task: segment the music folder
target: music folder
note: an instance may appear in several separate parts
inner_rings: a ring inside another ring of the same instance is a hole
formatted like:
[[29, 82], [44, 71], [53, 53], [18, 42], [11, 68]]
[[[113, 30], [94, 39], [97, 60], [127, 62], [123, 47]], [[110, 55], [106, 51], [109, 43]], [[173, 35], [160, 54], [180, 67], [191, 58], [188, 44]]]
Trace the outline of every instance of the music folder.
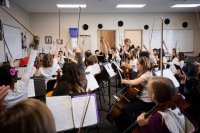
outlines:
[[86, 74], [87, 84], [86, 92], [90, 91], [88, 90], [92, 91], [97, 90], [95, 89], [99, 88], [99, 84], [98, 84], [96, 79], [95, 79], [94, 75], [89, 72], [84, 73]]
[[[55, 121], [56, 127], [56, 131], [63, 131], [72, 129], [80, 127], [83, 120], [83, 115], [85, 111], [86, 113], [83, 125], [83, 127], [94, 125], [98, 123], [98, 116], [96, 100], [96, 96], [97, 95], [93, 94], [89, 96], [88, 94], [86, 95], [80, 95], [72, 97], [70, 96], [62, 96], [46, 97], [46, 103], [48, 107], [52, 113]], [[89, 103], [88, 105], [87, 112], [86, 110], [87, 103]]]
[[112, 77], [116, 75], [116, 74], [113, 69], [111, 65], [111, 63], [107, 62], [105, 63], [103, 63], [103, 65], [109, 75], [109, 77]]

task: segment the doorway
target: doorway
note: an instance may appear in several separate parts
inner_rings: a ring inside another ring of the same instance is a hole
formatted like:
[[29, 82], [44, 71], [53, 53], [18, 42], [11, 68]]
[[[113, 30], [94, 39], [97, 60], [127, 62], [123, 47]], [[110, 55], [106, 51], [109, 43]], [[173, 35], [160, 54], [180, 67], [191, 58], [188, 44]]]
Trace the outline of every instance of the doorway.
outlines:
[[130, 39], [132, 44], [134, 44], [135, 47], [140, 46], [141, 49], [142, 47], [142, 30], [138, 29], [140, 30], [129, 29], [131, 30], [125, 30], [124, 35], [125, 38], [129, 38]]
[[103, 52], [107, 55], [108, 54], [108, 50], [110, 50], [110, 48], [115, 47], [116, 39], [116, 30], [98, 30], [98, 49]]

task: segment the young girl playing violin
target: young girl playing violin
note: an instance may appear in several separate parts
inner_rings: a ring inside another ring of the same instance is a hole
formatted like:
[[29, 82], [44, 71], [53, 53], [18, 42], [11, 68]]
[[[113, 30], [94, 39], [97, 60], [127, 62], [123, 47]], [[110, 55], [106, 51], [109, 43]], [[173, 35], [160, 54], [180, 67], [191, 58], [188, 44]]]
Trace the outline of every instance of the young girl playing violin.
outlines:
[[151, 76], [152, 75], [150, 70], [151, 66], [150, 60], [146, 57], [140, 57], [137, 62], [137, 66], [138, 74], [137, 78], [133, 80], [122, 80], [121, 83], [123, 84], [132, 85], [134, 86], [141, 85], [143, 89], [142, 88], [141, 94], [138, 95], [134, 100], [127, 104], [123, 106], [122, 112], [116, 121], [116, 124], [118, 128], [122, 131], [126, 129], [128, 127], [134, 122], [137, 117], [141, 112], [150, 110], [155, 104], [155, 103], [151, 101], [148, 95], [148, 90], [146, 89], [146, 85], [148, 81]]
[[[160, 111], [157, 111], [147, 118], [145, 118], [145, 113], [142, 113], [139, 117], [138, 115], [137, 121], [140, 127], [142, 133], [171, 133], [169, 132], [176, 133], [190, 133], [195, 131], [195, 127], [194, 126], [188, 118], [184, 115], [182, 113], [179, 108], [171, 108], [167, 106], [168, 107], [164, 107], [164, 109]], [[151, 100], [155, 102], [156, 102], [157, 105], [164, 104], [173, 100], [171, 99], [174, 98], [175, 94], [175, 87], [173, 83], [170, 79], [162, 77], [152, 77], [149, 81], [147, 86], [148, 90], [148, 94]]]

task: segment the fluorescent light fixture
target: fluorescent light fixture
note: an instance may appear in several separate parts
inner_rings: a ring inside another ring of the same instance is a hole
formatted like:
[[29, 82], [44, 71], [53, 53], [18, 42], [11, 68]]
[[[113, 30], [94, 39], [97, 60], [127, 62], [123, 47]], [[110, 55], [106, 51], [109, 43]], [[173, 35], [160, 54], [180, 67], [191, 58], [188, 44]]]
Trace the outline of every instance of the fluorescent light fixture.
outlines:
[[81, 7], [82, 8], [86, 8], [86, 4], [57, 4], [57, 7], [60, 8], [77, 8]]
[[142, 8], [147, 5], [144, 4], [119, 4], [115, 7], [118, 8]]
[[177, 4], [170, 7], [175, 8], [183, 8], [192, 7], [196, 7], [200, 6], [200, 4]]

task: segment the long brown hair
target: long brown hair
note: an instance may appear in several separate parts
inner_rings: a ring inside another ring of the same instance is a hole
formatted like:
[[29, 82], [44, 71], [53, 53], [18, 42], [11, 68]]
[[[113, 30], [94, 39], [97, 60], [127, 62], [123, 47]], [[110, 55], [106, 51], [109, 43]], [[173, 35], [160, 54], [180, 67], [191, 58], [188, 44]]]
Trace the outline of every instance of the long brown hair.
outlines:
[[28, 99], [30, 100], [25, 100], [18, 103], [10, 108], [8, 108], [5, 112], [1, 114], [0, 119], [0, 132], [3, 133], [3, 132], [8, 133], [56, 133], [56, 130], [54, 120], [52, 115], [50, 111], [46, 105], [38, 100], [32, 99]]
[[80, 93], [84, 92], [84, 88], [87, 82], [85, 77], [86, 76], [82, 74], [78, 66], [75, 62], [71, 62], [72, 61], [68, 62], [64, 62], [66, 63], [64, 64], [62, 70], [63, 74], [63, 78], [61, 83], [60, 83], [56, 89], [59, 88], [65, 88], [67, 94], [72, 95], [74, 94], [72, 93]]
[[173, 48], [172, 51], [174, 51], [175, 55], [175, 56], [172, 56], [172, 60], [176, 57], [177, 57], [177, 53], [176, 48]]
[[153, 90], [154, 95], [154, 99], [159, 103], [163, 103], [171, 100], [175, 95], [175, 87], [173, 83], [170, 79], [163, 77], [154, 77], [150, 78], [150, 79], [147, 86]]

